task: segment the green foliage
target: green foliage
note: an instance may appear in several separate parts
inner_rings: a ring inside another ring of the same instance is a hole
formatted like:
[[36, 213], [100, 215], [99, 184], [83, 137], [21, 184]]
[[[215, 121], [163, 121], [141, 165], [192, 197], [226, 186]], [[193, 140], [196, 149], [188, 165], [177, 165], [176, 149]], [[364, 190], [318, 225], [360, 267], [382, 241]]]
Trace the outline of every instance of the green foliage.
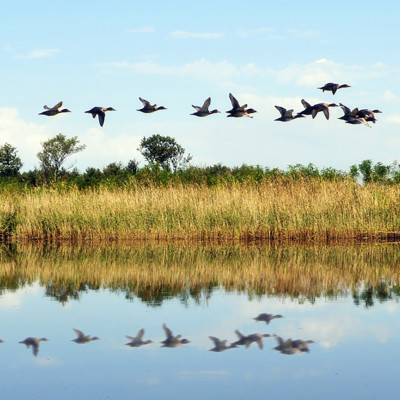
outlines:
[[79, 141], [76, 136], [67, 140], [66, 136], [60, 133], [57, 136], [42, 143], [43, 150], [37, 154], [40, 162], [41, 169], [47, 179], [54, 179], [54, 182], [58, 180], [59, 176], [72, 166], [65, 168], [62, 167], [66, 158], [71, 155], [83, 150], [87, 146], [83, 145], [78, 145]]
[[16, 148], [6, 142], [4, 145], [0, 147], [0, 177], [14, 177], [18, 175], [19, 171], [23, 165], [20, 158], [17, 156], [17, 152]]
[[174, 138], [167, 136], [163, 136], [156, 134], [158, 135], [153, 135], [148, 138], [144, 137], [141, 141], [138, 151], [143, 155], [148, 163], [153, 164], [159, 164], [161, 168], [167, 171], [176, 170], [180, 167], [184, 166], [193, 158], [190, 154], [186, 157], [184, 157], [185, 149], [176, 142]]

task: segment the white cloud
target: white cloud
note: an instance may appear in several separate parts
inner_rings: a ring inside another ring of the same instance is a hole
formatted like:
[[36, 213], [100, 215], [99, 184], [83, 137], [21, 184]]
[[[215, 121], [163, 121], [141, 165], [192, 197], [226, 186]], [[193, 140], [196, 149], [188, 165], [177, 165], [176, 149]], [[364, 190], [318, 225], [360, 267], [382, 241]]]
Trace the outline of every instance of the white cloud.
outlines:
[[52, 57], [55, 55], [59, 52], [59, 49], [37, 49], [39, 50], [34, 50], [24, 55], [20, 55], [14, 57], [17, 59], [29, 59], [48, 58]]
[[309, 30], [307, 31], [302, 31], [295, 29], [291, 29], [287, 32], [297, 38], [316, 36], [320, 34], [316, 31]]
[[171, 38], [172, 37], [178, 39], [220, 39], [224, 37], [225, 37], [225, 33], [200, 32], [177, 31], [174, 31], [170, 33]]
[[383, 95], [383, 99], [392, 102], [396, 102], [400, 101], [400, 98], [394, 94], [393, 93], [391, 90], [386, 90]]
[[[20, 117], [17, 109], [11, 108], [0, 108], [0, 144], [8, 143], [17, 148], [18, 154], [24, 164], [23, 170], [29, 169], [33, 167], [33, 157], [40, 151], [41, 147], [40, 143], [48, 139], [52, 134], [49, 128], [44, 125], [37, 124], [33, 122], [28, 122]], [[24, 165], [28, 159], [28, 166]]]

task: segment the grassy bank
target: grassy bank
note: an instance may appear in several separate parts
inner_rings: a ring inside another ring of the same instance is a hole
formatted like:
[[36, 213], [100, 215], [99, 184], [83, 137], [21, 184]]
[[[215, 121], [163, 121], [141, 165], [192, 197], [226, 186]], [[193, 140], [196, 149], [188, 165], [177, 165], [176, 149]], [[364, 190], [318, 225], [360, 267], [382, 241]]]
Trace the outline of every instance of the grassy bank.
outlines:
[[134, 239], [247, 240], [258, 239], [289, 239], [325, 241], [331, 239], [345, 239], [365, 237], [372, 238], [400, 232], [400, 188], [396, 185], [384, 185], [372, 184], [361, 186], [351, 180], [330, 181], [315, 179], [292, 180], [288, 179], [278, 179], [256, 185], [235, 183], [211, 187], [191, 184], [166, 187], [149, 186], [126, 189], [101, 189], [85, 191], [73, 190], [55, 190], [43, 188], [12, 192], [4, 191], [0, 192], [0, 232], [3, 239], [87, 240]]

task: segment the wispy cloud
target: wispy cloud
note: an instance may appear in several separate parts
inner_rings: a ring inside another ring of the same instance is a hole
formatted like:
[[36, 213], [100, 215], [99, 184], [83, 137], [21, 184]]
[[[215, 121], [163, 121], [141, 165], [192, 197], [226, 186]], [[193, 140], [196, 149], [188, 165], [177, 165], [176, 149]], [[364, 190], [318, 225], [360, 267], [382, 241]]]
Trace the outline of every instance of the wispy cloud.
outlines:
[[15, 56], [16, 59], [33, 59], [48, 58], [52, 57], [58, 53], [60, 49], [39, 49], [31, 51], [29, 53]]
[[177, 31], [176, 31], [170, 32], [170, 36], [177, 39], [220, 39], [224, 37], [225, 37], [225, 33], [200, 32]]
[[142, 74], [165, 75], [173, 75], [191, 77], [204, 81], [218, 81], [230, 79], [239, 76], [241, 72], [254, 73], [256, 67], [252, 64], [245, 65], [242, 70], [233, 64], [227, 61], [212, 62], [205, 59], [201, 59], [179, 66], [172, 66], [157, 64], [151, 61], [139, 62], [126, 62], [104, 63], [100, 66], [113, 69], [122, 69], [129, 70], [134, 73]]
[[129, 29], [125, 32], [130, 33], [139, 33], [148, 34], [155, 33], [155, 28], [151, 26], [143, 26], [141, 27]]

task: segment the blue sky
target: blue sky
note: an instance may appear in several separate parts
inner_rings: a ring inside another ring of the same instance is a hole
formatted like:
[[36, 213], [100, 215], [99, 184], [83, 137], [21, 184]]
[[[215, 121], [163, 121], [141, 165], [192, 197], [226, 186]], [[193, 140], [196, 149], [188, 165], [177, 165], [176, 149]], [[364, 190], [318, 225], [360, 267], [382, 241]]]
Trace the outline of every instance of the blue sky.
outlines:
[[[0, 17], [0, 144], [8, 142], [17, 148], [26, 170], [38, 165], [37, 155], [42, 142], [60, 133], [77, 137], [87, 148], [67, 161], [83, 172], [88, 166], [103, 167], [112, 162], [127, 162], [134, 158], [144, 165], [144, 160], [137, 150], [141, 137], [156, 134], [172, 136], [193, 156], [192, 164], [201, 166], [219, 163], [231, 166], [245, 164], [284, 168], [297, 163], [344, 169], [367, 158], [387, 163], [400, 159], [400, 55], [395, 44], [400, 35], [398, 20], [400, 6], [395, 2], [357, 2], [337, 1], [333, 3], [306, 1], [291, 4], [256, 0], [246, 4], [241, 1], [163, 2], [116, 1], [112, 3], [94, 1], [58, 3], [43, 0], [40, 4], [22, 0], [3, 5]], [[343, 114], [340, 108], [332, 108], [329, 122], [320, 114], [313, 121], [310, 117], [285, 123], [275, 122], [279, 115], [274, 104], [300, 111], [302, 97], [312, 104], [319, 102], [341, 102], [347, 106], [383, 110], [372, 128], [348, 125], [337, 119]], [[229, 92], [259, 112], [253, 118], [227, 119], [224, 111], [230, 109]], [[223, 112], [204, 118], [191, 117], [192, 105], [201, 105], [209, 95], [212, 99], [211, 106]], [[107, 114], [103, 129], [85, 111], [94, 106], [112, 106], [118, 111]], [[39, 116], [44, 104], [51, 106], [61, 100], [71, 113], [51, 117]], [[136, 111], [141, 105], [138, 96], [169, 109], [148, 115]], [[348, 83], [352, 88], [339, 90], [335, 95], [316, 89], [327, 82]]]

